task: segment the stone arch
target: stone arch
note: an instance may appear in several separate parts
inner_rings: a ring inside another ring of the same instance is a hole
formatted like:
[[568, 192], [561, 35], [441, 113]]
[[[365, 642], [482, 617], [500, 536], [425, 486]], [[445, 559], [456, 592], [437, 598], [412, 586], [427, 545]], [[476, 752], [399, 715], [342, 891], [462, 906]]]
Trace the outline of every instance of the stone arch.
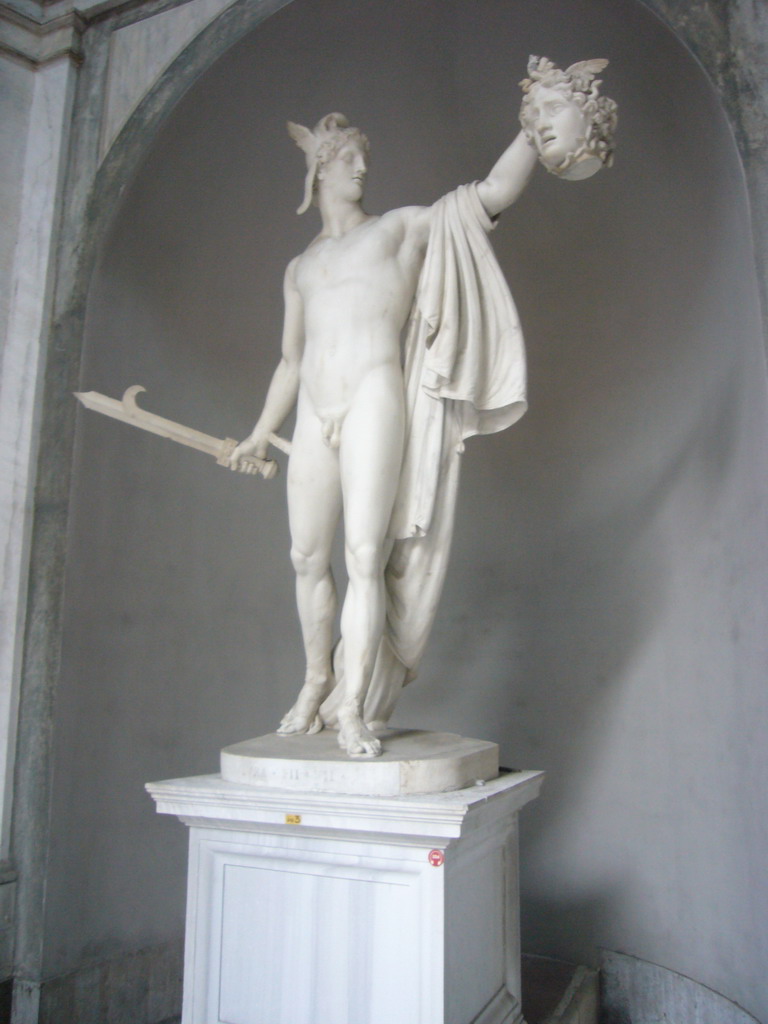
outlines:
[[[79, 255], [73, 266], [77, 279], [67, 278], [59, 289], [56, 315], [66, 317], [71, 308], [78, 308], [92, 268], [94, 254], [117, 199], [136, 170], [160, 126], [192, 84], [242, 37], [292, 0], [235, 0], [204, 26], [147, 88], [100, 161], [96, 153], [98, 145], [92, 134], [81, 133], [76, 137], [69, 174], [68, 207], [64, 214], [66, 243]], [[748, 176], [758, 267], [766, 266], [766, 202], [758, 177], [768, 164], [768, 80], [757, 59], [757, 41], [737, 13], [722, 9], [707, 0], [693, 7], [664, 0], [636, 0], [652, 11], [700, 62], [722, 102], [732, 128]], [[119, 14], [97, 28], [92, 69], [86, 63], [79, 90], [81, 105], [92, 106], [105, 86], [106, 60], [103, 52], [111, 34], [135, 22], [136, 11], [127, 16]], [[740, 47], [740, 61], [731, 56], [735, 47]]]
[[768, 76], [763, 55], [768, 27], [768, 12], [764, 6], [738, 3], [721, 5], [714, 0], [701, 0], [693, 4], [680, 0], [641, 0], [688, 49], [701, 64], [719, 96], [732, 128], [743, 164], [750, 198], [750, 213], [763, 318], [764, 340], [768, 349], [768, 184]]
[[[252, 0], [235, 0], [198, 32], [155, 81], [151, 82], [110, 146], [102, 161], [95, 166], [92, 152], [85, 158], [84, 148], [93, 148], [93, 140], [79, 140], [81, 151], [75, 153], [73, 163], [93, 167], [92, 176], [86, 175], [87, 211], [82, 210], [81, 186], [71, 180], [69, 188], [74, 217], [81, 220], [84, 230], [76, 248], [82, 252], [77, 284], [71, 291], [78, 296], [91, 271], [94, 246], [98, 244], [114, 202], [132, 176], [160, 126], [190, 86], [237, 41], [292, 0], [270, 0], [266, 3]], [[718, 7], [707, 0], [693, 7], [668, 0], [636, 0], [652, 11], [700, 62], [723, 103], [748, 175], [759, 264], [764, 266], [765, 202], [757, 182], [749, 173], [764, 171], [768, 155], [768, 77], [761, 70], [757, 52], [760, 23], [753, 27], [739, 13]], [[81, 88], [81, 94], [92, 93], [104, 87], [104, 59], [101, 55], [89, 84]], [[109, 29], [112, 34], [131, 22], [119, 14]], [[105, 33], [100, 28], [98, 45], [104, 43]], [[739, 61], [732, 55], [735, 48], [740, 47]]]

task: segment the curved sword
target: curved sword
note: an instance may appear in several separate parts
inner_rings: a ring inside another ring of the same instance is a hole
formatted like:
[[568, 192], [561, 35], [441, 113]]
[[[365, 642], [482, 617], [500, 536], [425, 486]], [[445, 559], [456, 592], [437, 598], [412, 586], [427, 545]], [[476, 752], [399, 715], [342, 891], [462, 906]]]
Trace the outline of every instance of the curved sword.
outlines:
[[[220, 465], [229, 466], [229, 457], [239, 443], [232, 438], [219, 439], [146, 411], [139, 407], [136, 400], [138, 394], [147, 391], [142, 385], [134, 385], [126, 389], [121, 401], [114, 399], [95, 391], [74, 393], [75, 397], [86, 407], [149, 432], [214, 456]], [[256, 467], [257, 472], [266, 479], [271, 479], [278, 471], [278, 465], [274, 460], [261, 458], [251, 455], [242, 457], [242, 463]], [[277, 435], [269, 433], [269, 442], [285, 453], [290, 454], [291, 444]]]

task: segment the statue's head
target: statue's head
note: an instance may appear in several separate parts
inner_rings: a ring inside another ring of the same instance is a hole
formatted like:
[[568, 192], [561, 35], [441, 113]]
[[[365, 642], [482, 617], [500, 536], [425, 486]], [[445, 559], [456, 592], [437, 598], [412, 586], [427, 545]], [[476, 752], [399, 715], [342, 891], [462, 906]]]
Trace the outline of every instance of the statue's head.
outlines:
[[520, 114], [521, 123], [526, 136], [535, 146], [546, 168], [564, 178], [577, 179], [587, 177], [602, 167], [611, 165], [613, 154], [613, 136], [618, 120], [616, 102], [599, 94], [600, 81], [595, 76], [607, 66], [608, 61], [599, 59], [579, 62], [562, 71], [546, 58], [531, 56], [528, 65], [528, 77], [520, 83], [524, 93]]
[[322, 118], [312, 130], [289, 121], [287, 125], [290, 135], [305, 154], [307, 165], [307, 171], [303, 201], [297, 212], [302, 215], [316, 199], [318, 181], [324, 167], [333, 161], [345, 147], [352, 146], [356, 147], [367, 157], [370, 146], [367, 138], [359, 129], [350, 126], [346, 117], [339, 113], [331, 113]]

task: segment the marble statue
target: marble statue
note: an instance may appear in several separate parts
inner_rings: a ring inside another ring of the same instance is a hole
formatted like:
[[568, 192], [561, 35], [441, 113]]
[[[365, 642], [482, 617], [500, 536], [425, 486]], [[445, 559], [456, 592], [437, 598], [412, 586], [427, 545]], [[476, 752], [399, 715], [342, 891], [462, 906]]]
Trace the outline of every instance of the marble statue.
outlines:
[[[498, 215], [520, 196], [538, 159], [553, 173], [580, 178], [609, 162], [616, 106], [598, 97], [595, 76], [608, 62], [587, 60], [562, 72], [544, 58], [530, 58], [521, 116], [523, 128], [484, 180], [460, 188], [429, 207], [405, 207], [374, 217], [362, 205], [369, 155], [368, 139], [339, 113], [327, 114], [312, 130], [289, 122], [289, 134], [305, 154], [307, 169], [301, 213], [316, 204], [322, 228], [303, 253], [290, 262], [284, 277], [285, 314], [281, 357], [270, 384], [262, 412], [251, 434], [229, 456], [230, 468], [251, 474], [266, 457], [268, 444], [295, 405], [296, 422], [288, 468], [287, 493], [298, 608], [307, 673], [295, 703], [279, 724], [280, 735], [314, 733], [326, 726], [338, 728], [338, 744], [352, 757], [376, 757], [382, 749], [375, 732], [390, 716], [402, 686], [414, 677], [430, 630], [446, 570], [461, 453], [466, 437], [497, 431], [514, 423], [526, 409], [523, 340], [514, 304], [487, 237]], [[338, 598], [330, 566], [332, 544], [342, 513], [348, 583], [341, 614], [341, 640], [334, 645], [333, 630]]]
[[611, 166], [613, 159], [613, 136], [617, 123], [617, 105], [613, 100], [599, 94], [600, 81], [594, 77], [609, 64], [606, 60], [596, 59], [575, 63], [563, 72], [548, 59], [531, 56], [528, 65], [528, 77], [520, 83], [524, 93], [520, 119], [525, 135], [535, 146], [543, 164], [549, 171], [569, 180], [579, 180], [590, 176], [603, 166]]

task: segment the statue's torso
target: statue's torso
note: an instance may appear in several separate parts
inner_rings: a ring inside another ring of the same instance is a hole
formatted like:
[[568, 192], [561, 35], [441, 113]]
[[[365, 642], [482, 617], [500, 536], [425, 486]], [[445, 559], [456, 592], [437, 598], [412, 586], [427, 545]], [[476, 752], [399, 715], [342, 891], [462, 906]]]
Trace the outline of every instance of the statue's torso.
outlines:
[[396, 369], [402, 387], [400, 339], [412, 305], [423, 260], [426, 239], [424, 231], [413, 231], [414, 217], [406, 210], [398, 210], [377, 218], [369, 218], [341, 237], [318, 237], [295, 263], [294, 280], [302, 301], [305, 337], [301, 373], [302, 386], [319, 416], [343, 414], [363, 381], [369, 374], [382, 368]]

